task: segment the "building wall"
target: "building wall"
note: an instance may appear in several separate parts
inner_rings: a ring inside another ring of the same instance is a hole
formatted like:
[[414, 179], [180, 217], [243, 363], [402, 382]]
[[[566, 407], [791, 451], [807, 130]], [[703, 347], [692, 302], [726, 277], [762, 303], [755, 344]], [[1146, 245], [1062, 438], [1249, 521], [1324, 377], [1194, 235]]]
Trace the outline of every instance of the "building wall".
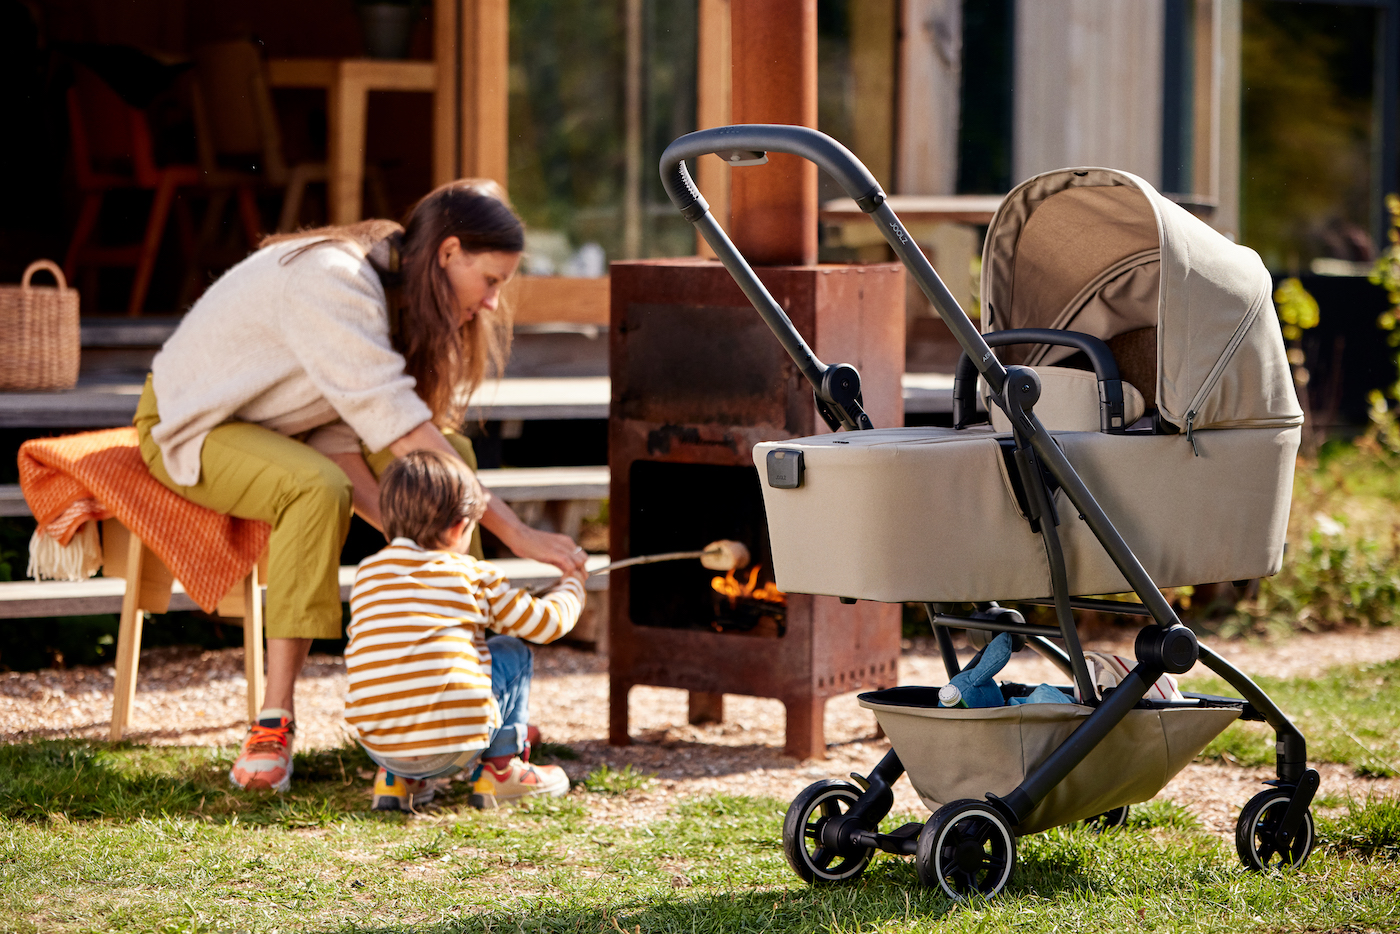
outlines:
[[1071, 165], [1099, 165], [1128, 171], [1160, 185], [1163, 52], [1163, 8], [1161, 0], [1018, 0], [1016, 8], [1016, 58], [1014, 87], [1013, 184], [1044, 171]]

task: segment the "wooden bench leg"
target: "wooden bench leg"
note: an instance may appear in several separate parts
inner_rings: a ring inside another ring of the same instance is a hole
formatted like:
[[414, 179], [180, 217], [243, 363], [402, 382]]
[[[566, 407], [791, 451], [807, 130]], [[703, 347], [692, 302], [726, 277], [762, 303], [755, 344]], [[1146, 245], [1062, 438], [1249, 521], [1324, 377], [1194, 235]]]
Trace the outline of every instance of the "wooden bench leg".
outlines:
[[249, 721], [254, 722], [261, 709], [265, 686], [263, 627], [263, 611], [258, 567], [255, 565], [243, 582], [244, 614], [243, 624], [245, 659], [245, 672], [247, 683], [247, 700]]
[[110, 728], [111, 741], [119, 741], [130, 720], [134, 697], [143, 623], [143, 614], [140, 604], [145, 550], [139, 540], [133, 535], [129, 537], [124, 570], [125, 588], [121, 613], [116, 653], [113, 709]]

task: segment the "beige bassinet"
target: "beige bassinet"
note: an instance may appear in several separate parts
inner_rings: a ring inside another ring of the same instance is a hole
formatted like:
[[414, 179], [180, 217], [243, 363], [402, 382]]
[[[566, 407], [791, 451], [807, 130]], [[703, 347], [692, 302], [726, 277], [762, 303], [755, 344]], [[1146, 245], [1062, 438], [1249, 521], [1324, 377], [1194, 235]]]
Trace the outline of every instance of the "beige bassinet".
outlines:
[[[1008, 195], [989, 227], [982, 268], [983, 332], [1032, 327], [1079, 331], [1107, 341], [1122, 372], [1129, 421], [1144, 414], [1138, 431], [1100, 431], [1097, 382], [1065, 364], [1073, 349], [1024, 345], [1001, 349], [1002, 359], [1036, 366], [1045, 389], [1035, 411], [1158, 587], [1252, 578], [1274, 574], [1280, 566], [1302, 418], [1272, 303], [1270, 276], [1253, 250], [1234, 244], [1129, 173], [1099, 168], [1057, 170], [1028, 180]], [[899, 428], [823, 435], [756, 446], [778, 587], [786, 591], [894, 602], [955, 602], [1046, 598], [1053, 594], [1045, 547], [1022, 514], [1004, 455], [1007, 423], [994, 406], [993, 425], [968, 428]], [[1122, 593], [1130, 587], [1063, 493], [1055, 495], [1072, 595]], [[777, 488], [769, 469], [769, 457], [801, 457], [802, 477], [796, 488]]]

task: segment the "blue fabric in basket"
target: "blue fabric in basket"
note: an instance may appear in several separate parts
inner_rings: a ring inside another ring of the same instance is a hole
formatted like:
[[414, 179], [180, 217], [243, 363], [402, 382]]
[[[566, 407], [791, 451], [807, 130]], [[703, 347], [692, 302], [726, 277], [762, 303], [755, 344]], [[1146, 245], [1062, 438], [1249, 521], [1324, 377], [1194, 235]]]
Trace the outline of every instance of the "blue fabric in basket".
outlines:
[[1010, 633], [1000, 633], [973, 659], [969, 667], [950, 679], [950, 683], [958, 688], [965, 704], [970, 708], [1042, 703], [1073, 703], [1073, 699], [1051, 685], [1042, 683], [1025, 696], [1006, 699], [993, 679], [1005, 667], [1012, 653], [1012, 638]]

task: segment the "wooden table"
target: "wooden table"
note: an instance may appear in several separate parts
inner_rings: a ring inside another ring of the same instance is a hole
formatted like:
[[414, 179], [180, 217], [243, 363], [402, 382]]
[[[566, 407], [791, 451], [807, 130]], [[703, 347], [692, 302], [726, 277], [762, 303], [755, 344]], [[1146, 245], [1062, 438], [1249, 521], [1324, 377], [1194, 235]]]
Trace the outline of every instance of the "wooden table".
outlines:
[[[980, 254], [982, 243], [976, 228], [990, 223], [1003, 198], [999, 195], [889, 195], [887, 201], [910, 235], [932, 261], [960, 306], [970, 308], [975, 295], [971, 273], [972, 261]], [[884, 247], [885, 242], [880, 230], [851, 198], [842, 198], [826, 202], [821, 206], [820, 217], [826, 228], [826, 241], [829, 245], [855, 248]], [[909, 304], [910, 319], [934, 315], [931, 305], [916, 299]]]
[[[934, 223], [961, 223], [977, 225], [988, 225], [1003, 199], [1002, 195], [889, 195], [886, 202], [906, 226]], [[867, 217], [853, 199], [841, 198], [825, 202], [821, 207], [820, 218], [827, 223], [843, 223]]]
[[[268, 83], [275, 88], [323, 88], [327, 93], [328, 151], [328, 213], [331, 224], [348, 224], [362, 219], [362, 197], [367, 116], [367, 100], [369, 91], [403, 91], [438, 93], [438, 70], [435, 62], [362, 59], [272, 59], [267, 62]], [[453, 136], [451, 107], [436, 106], [434, 110], [433, 151], [438, 151], [441, 141]]]

